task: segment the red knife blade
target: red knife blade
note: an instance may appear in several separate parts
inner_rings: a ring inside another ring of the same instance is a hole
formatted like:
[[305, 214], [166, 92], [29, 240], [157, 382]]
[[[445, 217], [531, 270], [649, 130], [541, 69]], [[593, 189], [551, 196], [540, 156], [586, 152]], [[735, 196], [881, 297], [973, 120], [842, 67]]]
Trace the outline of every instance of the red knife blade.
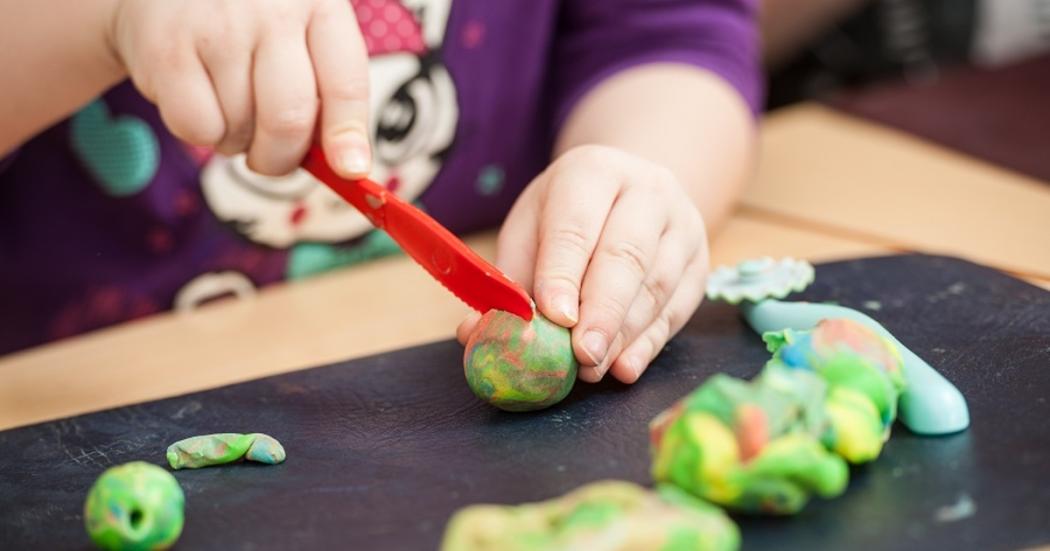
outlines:
[[346, 180], [337, 175], [330, 167], [320, 147], [313, 145], [301, 166], [365, 215], [374, 226], [387, 232], [405, 252], [425, 269], [439, 282], [470, 307], [482, 313], [495, 309], [507, 311], [526, 320], [532, 320], [534, 303], [522, 288], [477, 254], [430, 216], [392, 193], [384, 187], [368, 179]]

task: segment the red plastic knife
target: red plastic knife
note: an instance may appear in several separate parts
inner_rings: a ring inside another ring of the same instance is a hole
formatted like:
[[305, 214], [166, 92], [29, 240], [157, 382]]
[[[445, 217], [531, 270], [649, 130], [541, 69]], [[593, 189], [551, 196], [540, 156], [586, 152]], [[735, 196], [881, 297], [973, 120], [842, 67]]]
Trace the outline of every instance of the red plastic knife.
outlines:
[[427, 214], [398, 197], [382, 186], [368, 179], [354, 180], [343, 179], [332, 170], [319, 146], [313, 145], [301, 166], [367, 217], [374, 226], [383, 230], [410, 256], [451, 292], [472, 308], [483, 313], [491, 309], [504, 310], [530, 321], [533, 315], [533, 302], [523, 289], [478, 255], [454, 235]]

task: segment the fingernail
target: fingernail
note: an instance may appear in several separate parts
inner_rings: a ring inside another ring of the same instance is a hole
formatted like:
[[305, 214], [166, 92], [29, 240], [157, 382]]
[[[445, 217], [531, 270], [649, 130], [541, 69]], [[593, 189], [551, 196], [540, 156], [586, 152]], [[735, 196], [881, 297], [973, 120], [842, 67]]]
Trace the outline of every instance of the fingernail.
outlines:
[[366, 175], [370, 172], [371, 158], [370, 152], [366, 140], [361, 136], [356, 134], [346, 138], [347, 142], [338, 160], [341, 172], [345, 175]]
[[600, 365], [607, 353], [607, 349], [608, 345], [605, 337], [597, 331], [591, 330], [585, 334], [582, 343], [584, 350], [594, 365]]
[[625, 357], [626, 369], [633, 374], [634, 381], [638, 380], [644, 371], [644, 363], [638, 356], [631, 356], [626, 358]]
[[624, 355], [621, 360], [623, 367], [628, 371], [633, 374], [637, 374], [637, 361], [635, 357]]
[[595, 371], [599, 380], [601, 380], [609, 370], [611, 366], [611, 362], [604, 362], [595, 367]]
[[554, 310], [563, 316], [569, 323], [574, 325], [578, 321], [577, 306], [575, 302], [568, 295], [562, 294], [558, 294], [552, 301]]
[[580, 367], [578, 374], [579, 378], [585, 382], [592, 383], [596, 383], [600, 381], [603, 375], [598, 370], [597, 366], [593, 367]]

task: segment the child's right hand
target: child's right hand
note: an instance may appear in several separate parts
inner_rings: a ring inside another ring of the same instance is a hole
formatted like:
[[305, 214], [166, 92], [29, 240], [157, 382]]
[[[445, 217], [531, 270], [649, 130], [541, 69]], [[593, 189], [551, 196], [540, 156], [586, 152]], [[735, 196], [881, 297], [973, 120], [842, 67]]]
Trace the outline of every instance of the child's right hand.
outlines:
[[250, 168], [267, 175], [284, 175], [297, 167], [314, 136], [319, 105], [323, 105], [318, 134], [332, 167], [344, 177], [366, 176], [372, 159], [368, 139], [368, 60], [366, 48], [349, 0], [117, 0], [109, 31], [110, 44], [142, 94], [158, 105], [163, 120], [175, 136], [195, 145], [210, 146], [227, 155], [246, 151]]

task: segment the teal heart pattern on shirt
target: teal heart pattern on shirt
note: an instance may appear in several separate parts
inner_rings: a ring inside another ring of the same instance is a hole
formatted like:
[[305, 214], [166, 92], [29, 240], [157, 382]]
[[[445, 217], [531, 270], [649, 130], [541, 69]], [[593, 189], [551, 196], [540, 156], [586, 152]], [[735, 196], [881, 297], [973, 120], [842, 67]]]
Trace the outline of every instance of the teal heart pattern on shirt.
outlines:
[[120, 197], [131, 196], [141, 191], [151, 182], [159, 166], [159, 147], [157, 138], [148, 124], [141, 119], [130, 115], [112, 116], [104, 100], [98, 99], [82, 109], [71, 120], [72, 145], [78, 156], [96, 180], [109, 195]]
[[286, 272], [286, 278], [290, 280], [301, 280], [336, 268], [348, 266], [399, 253], [401, 248], [383, 230], [372, 230], [355, 246], [348, 248], [342, 248], [323, 243], [299, 243], [292, 248], [289, 255], [289, 262]]

